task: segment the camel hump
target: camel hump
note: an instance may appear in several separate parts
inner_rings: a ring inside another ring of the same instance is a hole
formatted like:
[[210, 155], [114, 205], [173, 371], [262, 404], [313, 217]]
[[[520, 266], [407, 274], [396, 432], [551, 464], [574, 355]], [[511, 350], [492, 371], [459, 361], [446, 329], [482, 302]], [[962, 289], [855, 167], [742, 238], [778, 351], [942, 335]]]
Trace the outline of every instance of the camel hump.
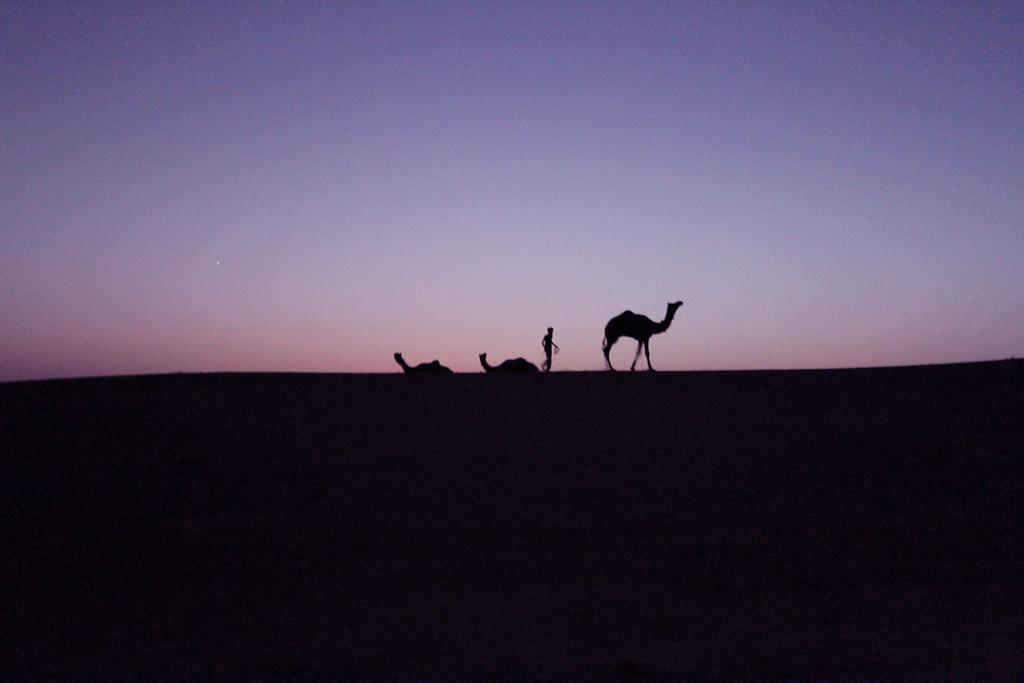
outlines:
[[638, 314], [636, 314], [630, 310], [626, 310], [621, 313], [610, 320], [609, 323], [616, 322], [626, 321], [634, 319], [638, 317]]
[[538, 371], [538, 368], [532, 363], [521, 357], [511, 360], [510, 362], [515, 370], [520, 371], [529, 372]]

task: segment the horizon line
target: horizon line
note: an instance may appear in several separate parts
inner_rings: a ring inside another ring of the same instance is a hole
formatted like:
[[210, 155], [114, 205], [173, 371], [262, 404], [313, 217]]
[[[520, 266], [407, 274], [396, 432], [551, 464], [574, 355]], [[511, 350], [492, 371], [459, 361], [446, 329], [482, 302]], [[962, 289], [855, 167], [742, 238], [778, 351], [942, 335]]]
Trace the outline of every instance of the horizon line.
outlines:
[[[1024, 362], [1024, 357], [1011, 356], [1006, 358], [930, 363], [899, 364], [895, 365], [788, 368], [754, 368], [710, 369], [641, 371], [596, 369], [578, 370], [572, 369], [554, 370], [539, 375], [568, 374], [648, 375], [654, 376], [672, 374], [781, 373], [836, 372], [930, 368], [1003, 363]], [[389, 376], [407, 374], [400, 371], [301, 371], [279, 370], [210, 370], [206, 371], [172, 371], [164, 372], [87, 375], [0, 380], [0, 386], [14, 384], [38, 382], [83, 381], [91, 380], [204, 375], [299, 375], [322, 376]], [[487, 375], [494, 374], [480, 371], [453, 371], [451, 375]]]

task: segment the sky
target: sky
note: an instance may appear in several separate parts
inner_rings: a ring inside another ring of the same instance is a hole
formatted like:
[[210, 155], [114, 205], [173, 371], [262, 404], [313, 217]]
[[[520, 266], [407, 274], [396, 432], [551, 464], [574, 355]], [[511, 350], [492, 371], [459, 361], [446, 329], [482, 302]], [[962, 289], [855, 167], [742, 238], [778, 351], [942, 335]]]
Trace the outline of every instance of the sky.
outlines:
[[[633, 2], [59, 3], [7, 0], [0, 5], [0, 380], [166, 372], [249, 371], [394, 372], [396, 350], [414, 364], [435, 359], [459, 371], [478, 371], [481, 351], [493, 362], [520, 355], [539, 364], [544, 330], [555, 327], [555, 369], [601, 370], [601, 340], [606, 320], [627, 309], [661, 320], [669, 301], [685, 301], [670, 329], [651, 340], [652, 361], [659, 370], [850, 367], [1001, 359], [1024, 354], [1024, 4], [1017, 2]], [[628, 368], [637, 345], [624, 339], [612, 350], [614, 364]]]

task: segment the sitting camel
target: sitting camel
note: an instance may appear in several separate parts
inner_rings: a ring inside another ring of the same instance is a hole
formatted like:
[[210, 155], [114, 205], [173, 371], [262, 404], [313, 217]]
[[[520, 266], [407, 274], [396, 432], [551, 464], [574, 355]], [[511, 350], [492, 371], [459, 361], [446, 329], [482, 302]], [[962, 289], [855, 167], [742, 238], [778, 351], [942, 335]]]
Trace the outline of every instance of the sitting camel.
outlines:
[[440, 364], [438, 360], [431, 361], [430, 363], [422, 363], [415, 366], [410, 366], [404, 359], [401, 353], [395, 353], [394, 357], [397, 362], [405, 373], [452, 373], [452, 370]]
[[480, 363], [486, 372], [539, 372], [538, 367], [523, 358], [518, 358], [506, 360], [497, 366], [492, 366], [487, 362], [486, 353], [479, 354]]
[[634, 313], [628, 310], [610, 319], [605, 328], [602, 350], [609, 370], [614, 370], [610, 360], [610, 349], [620, 337], [628, 337], [639, 341], [637, 351], [630, 369], [634, 370], [641, 351], [645, 352], [648, 367], [650, 371], [654, 370], [650, 362], [649, 340], [652, 335], [664, 332], [669, 328], [678, 308], [683, 305], [682, 300], [668, 304], [665, 318], [660, 322], [655, 322], [646, 316]]

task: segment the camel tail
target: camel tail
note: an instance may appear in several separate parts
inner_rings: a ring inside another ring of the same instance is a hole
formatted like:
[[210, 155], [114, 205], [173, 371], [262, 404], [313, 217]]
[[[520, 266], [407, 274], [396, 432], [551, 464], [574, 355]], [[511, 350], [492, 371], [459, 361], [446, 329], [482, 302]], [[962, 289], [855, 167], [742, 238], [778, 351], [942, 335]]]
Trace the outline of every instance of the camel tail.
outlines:
[[616, 334], [609, 335], [609, 331], [610, 325], [605, 327], [601, 345], [602, 352], [607, 353], [620, 336]]
[[610, 344], [606, 333], [602, 340], [601, 349], [606, 362], [606, 367], [610, 369], [612, 368], [609, 356], [610, 348], [611, 344]]

